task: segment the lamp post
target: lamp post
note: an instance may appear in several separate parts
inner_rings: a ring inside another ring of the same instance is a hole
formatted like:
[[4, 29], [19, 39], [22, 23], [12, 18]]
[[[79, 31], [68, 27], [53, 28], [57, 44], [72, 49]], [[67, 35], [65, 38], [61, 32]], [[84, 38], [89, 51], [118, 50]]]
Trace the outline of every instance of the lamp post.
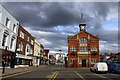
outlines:
[[39, 55], [38, 58], [38, 62], [39, 60], [38, 67], [40, 64], [40, 54], [38, 54]]

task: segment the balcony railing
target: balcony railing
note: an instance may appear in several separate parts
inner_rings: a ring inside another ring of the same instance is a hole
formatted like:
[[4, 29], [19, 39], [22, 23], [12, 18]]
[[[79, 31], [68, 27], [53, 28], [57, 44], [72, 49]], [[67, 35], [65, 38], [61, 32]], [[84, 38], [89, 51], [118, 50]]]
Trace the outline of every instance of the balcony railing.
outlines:
[[87, 55], [91, 53], [87, 52], [78, 52], [78, 54], [82, 54]]

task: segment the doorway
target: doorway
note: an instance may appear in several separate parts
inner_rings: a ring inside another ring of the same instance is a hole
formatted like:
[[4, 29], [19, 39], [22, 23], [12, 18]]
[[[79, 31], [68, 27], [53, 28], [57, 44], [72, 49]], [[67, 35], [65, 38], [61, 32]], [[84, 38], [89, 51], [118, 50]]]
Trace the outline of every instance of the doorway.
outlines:
[[83, 59], [82, 62], [82, 67], [86, 67], [86, 59]]

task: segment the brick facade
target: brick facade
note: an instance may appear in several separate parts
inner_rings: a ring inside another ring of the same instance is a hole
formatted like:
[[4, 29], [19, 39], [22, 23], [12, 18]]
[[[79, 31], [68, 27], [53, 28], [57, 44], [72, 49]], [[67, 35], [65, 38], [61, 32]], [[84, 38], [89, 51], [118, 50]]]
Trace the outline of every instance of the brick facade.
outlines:
[[91, 34], [85, 31], [80, 31], [79, 33], [73, 36], [68, 36], [68, 67], [90, 67], [94, 65], [94, 63], [98, 62], [100, 61], [99, 50], [99, 39], [95, 36], [94, 36]]
[[17, 51], [16, 56], [17, 54], [16, 58], [17, 60], [16, 61], [16, 65], [32, 65], [32, 59], [34, 48], [34, 37], [27, 31], [22, 27], [24, 26], [19, 25], [18, 34], [17, 42], [16, 51]]

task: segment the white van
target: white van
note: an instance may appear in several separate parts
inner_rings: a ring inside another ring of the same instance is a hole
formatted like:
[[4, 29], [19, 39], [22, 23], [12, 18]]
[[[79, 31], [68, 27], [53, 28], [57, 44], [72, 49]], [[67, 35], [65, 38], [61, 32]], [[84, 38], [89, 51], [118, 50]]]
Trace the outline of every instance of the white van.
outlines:
[[107, 73], [108, 71], [108, 67], [106, 63], [104, 62], [98, 62], [97, 64], [96, 62], [94, 66], [90, 68], [91, 71], [96, 72], [103, 72]]

